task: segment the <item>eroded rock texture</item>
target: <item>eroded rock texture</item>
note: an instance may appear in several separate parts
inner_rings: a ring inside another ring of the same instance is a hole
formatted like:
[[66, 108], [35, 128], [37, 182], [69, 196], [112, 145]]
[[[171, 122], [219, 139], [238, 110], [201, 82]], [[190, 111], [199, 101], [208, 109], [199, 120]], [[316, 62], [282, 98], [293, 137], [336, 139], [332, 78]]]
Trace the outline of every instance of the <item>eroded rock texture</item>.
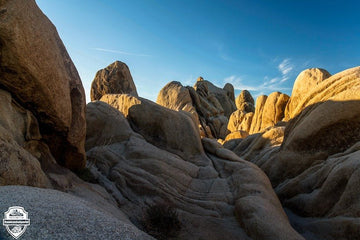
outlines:
[[[303, 239], [297, 232], [292, 229], [282, 208], [265, 174], [256, 166], [239, 158], [232, 152], [224, 148], [213, 139], [203, 138], [201, 143], [199, 134], [187, 136], [185, 141], [192, 141], [192, 157], [181, 154], [168, 147], [158, 146], [148, 136], [155, 133], [142, 130], [159, 116], [168, 115], [164, 123], [159, 123], [157, 132], [164, 130], [167, 125], [166, 121], [176, 124], [177, 121], [187, 122], [182, 128], [174, 127], [168, 129], [175, 141], [181, 145], [185, 134], [195, 133], [196, 126], [189, 116], [182, 113], [165, 108], [140, 98], [135, 98], [128, 95], [109, 95], [101, 100], [110, 103], [94, 102], [88, 104], [87, 112], [88, 130], [87, 134], [89, 141], [87, 154], [89, 161], [93, 163], [92, 171], [98, 174], [99, 181], [117, 200], [122, 211], [126, 213], [134, 223], [141, 225], [141, 217], [145, 208], [155, 203], [167, 202], [176, 208], [183, 226], [178, 238], [185, 239]], [[110, 132], [102, 122], [113, 117], [119, 124], [113, 124], [114, 138], [98, 132], [105, 126], [105, 132]], [[136, 120], [136, 116], [143, 116], [145, 108], [151, 109], [141, 123]], [[93, 138], [99, 143], [107, 142], [107, 144], [94, 144]], [[111, 97], [119, 100], [110, 101]], [[127, 117], [130, 124], [126, 124]], [[117, 112], [113, 109], [122, 110]], [[107, 117], [103, 116], [108, 113]]]
[[223, 89], [216, 87], [210, 82], [205, 80], [200, 76], [194, 87], [184, 87], [178, 82], [170, 82], [160, 91], [157, 99], [157, 103], [165, 107], [175, 110], [181, 110], [189, 112], [194, 116], [196, 123], [199, 127], [201, 136], [206, 137], [225, 139], [226, 135], [229, 133], [227, 129], [228, 120], [233, 111], [236, 109], [234, 101], [234, 87], [230, 84], [226, 84]]
[[115, 61], [115, 62], [111, 64], [105, 68], [98, 71], [92, 83], [91, 88], [90, 96], [92, 101], [96, 100], [100, 100], [103, 95], [110, 94], [120, 94], [124, 93], [126, 94], [130, 94], [134, 96], [138, 96], [135, 84], [134, 83], [130, 71], [128, 67], [125, 63], [119, 61]]
[[0, 32], [0, 49], [1, 53], [0, 62], [0, 87], [10, 93], [21, 107], [31, 112], [38, 122], [41, 135], [43, 140], [50, 149], [57, 162], [71, 169], [79, 169], [85, 166], [85, 156], [84, 145], [86, 132], [85, 127], [85, 96], [82, 84], [77, 71], [57, 33], [56, 29], [36, 5], [35, 1], [11, 0], [2, 0], [0, 4], [1, 11]]
[[359, 235], [359, 223], [360, 213], [359, 197], [360, 191], [358, 187], [360, 180], [359, 173], [360, 145], [360, 66], [336, 74], [319, 82], [303, 95], [294, 111], [294, 117], [286, 124], [268, 129], [262, 133], [252, 135], [240, 141], [236, 140], [229, 141], [225, 146], [244, 158], [255, 163], [267, 173], [284, 207], [288, 208], [289, 216], [297, 230], [311, 239], [357, 239]]

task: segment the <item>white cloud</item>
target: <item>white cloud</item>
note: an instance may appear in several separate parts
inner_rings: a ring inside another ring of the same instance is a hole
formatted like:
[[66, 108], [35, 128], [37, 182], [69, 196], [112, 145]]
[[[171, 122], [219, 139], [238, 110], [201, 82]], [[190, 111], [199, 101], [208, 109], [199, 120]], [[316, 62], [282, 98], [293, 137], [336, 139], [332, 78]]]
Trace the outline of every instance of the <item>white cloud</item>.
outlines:
[[257, 87], [255, 86], [247, 85], [242, 83], [243, 79], [241, 77], [234, 75], [233, 75], [224, 79], [224, 83], [231, 83], [234, 87], [235, 90], [242, 90], [257, 91]]
[[152, 55], [143, 54], [133, 53], [122, 51], [109, 49], [101, 48], [92, 48], [95, 50], [105, 52], [116, 53], [125, 55], [138, 56], [149, 57]]
[[281, 75], [288, 75], [293, 69], [293, 65], [291, 63], [289, 58], [284, 59], [278, 66], [278, 70], [283, 74]]
[[291, 88], [286, 88], [278, 86], [279, 84], [279, 79], [281, 82], [281, 77], [280, 79], [276, 78], [270, 80], [269, 81], [267, 76], [263, 79], [265, 80], [262, 84], [258, 85], [251, 85], [243, 84], [243, 80], [242, 77], [236, 76], [235, 74], [224, 79], [224, 83], [231, 83], [234, 87], [235, 90], [243, 90], [254, 91], [262, 93], [272, 91], [284, 91], [291, 90]]

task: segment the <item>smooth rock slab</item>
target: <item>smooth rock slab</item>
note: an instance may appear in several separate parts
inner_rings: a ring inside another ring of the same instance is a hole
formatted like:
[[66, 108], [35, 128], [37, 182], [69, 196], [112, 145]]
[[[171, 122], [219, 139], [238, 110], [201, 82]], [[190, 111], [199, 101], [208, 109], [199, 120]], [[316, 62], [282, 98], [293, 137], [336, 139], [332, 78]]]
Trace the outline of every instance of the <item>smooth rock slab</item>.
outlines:
[[[99, 210], [95, 205], [69, 194], [54, 190], [22, 186], [4, 186], [0, 188], [0, 212], [2, 213], [8, 210], [9, 206], [22, 206], [28, 212], [30, 220], [30, 225], [20, 239], [23, 240], [46, 239], [50, 239], [54, 240], [59, 239], [95, 240], [102, 239], [139, 240], [149, 240], [154, 239], [132, 225], [125, 223], [118, 219], [110, 215]], [[9, 240], [14, 240], [7, 232], [4, 226], [0, 226], [0, 239]]]

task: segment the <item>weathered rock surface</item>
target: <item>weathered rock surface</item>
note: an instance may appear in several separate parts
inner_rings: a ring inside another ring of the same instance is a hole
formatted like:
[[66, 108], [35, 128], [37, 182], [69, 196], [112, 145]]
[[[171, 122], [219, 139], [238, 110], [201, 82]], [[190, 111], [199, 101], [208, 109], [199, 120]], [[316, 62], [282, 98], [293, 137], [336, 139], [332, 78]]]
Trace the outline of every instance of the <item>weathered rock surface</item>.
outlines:
[[[86, 150], [90, 149], [96, 146], [107, 145], [118, 142], [121, 142], [128, 139], [134, 133], [131, 129], [128, 122], [119, 111], [115, 108], [111, 107], [106, 103], [99, 101], [95, 101], [92, 103], [87, 105], [87, 123]], [[102, 131], [98, 131], [99, 128]]]
[[[112, 214], [89, 202], [69, 194], [54, 190], [36, 188], [24, 186], [2, 186], [0, 189], [0, 208], [1, 212], [7, 211], [9, 206], [17, 205], [23, 207], [28, 212], [30, 220], [30, 224], [21, 238], [26, 240], [35, 239], [73, 239], [94, 240], [98, 239], [153, 240], [153, 238], [138, 229], [133, 225], [116, 217]], [[0, 227], [0, 238], [6, 240], [10, 240], [14, 238], [9, 235], [4, 227]]]
[[284, 115], [285, 108], [288, 100], [289, 100], [289, 96], [286, 95], [279, 92], [272, 92], [268, 97], [264, 95], [258, 97], [256, 104], [255, 113], [252, 120], [250, 130], [250, 134], [256, 133], [262, 131], [268, 127], [274, 126], [283, 119]]
[[[302, 97], [295, 111], [300, 111], [285, 127], [278, 126], [268, 129], [263, 134], [254, 134], [234, 144], [230, 141], [226, 146], [240, 156], [257, 164], [266, 172], [283, 204], [289, 211], [290, 218], [297, 230], [312, 239], [357, 239], [359, 235], [359, 217], [360, 207], [358, 199], [360, 190], [357, 186], [360, 180], [359, 167], [360, 147], [360, 122], [358, 116], [360, 116], [360, 66], [336, 74], [320, 82], [305, 94]], [[271, 131], [278, 134], [267, 134]]]
[[[244, 90], [238, 97], [236, 101], [238, 110], [232, 113], [229, 120], [227, 129], [231, 132], [231, 136], [227, 136], [227, 140], [234, 139], [237, 134], [239, 135], [238, 131], [244, 131], [249, 134], [253, 134], [263, 132], [266, 128], [275, 126], [281, 122], [284, 117], [284, 113], [286, 105], [290, 97], [286, 95], [279, 92], [274, 92], [269, 95], [269, 97], [264, 95], [258, 97], [256, 103], [255, 114], [254, 112], [253, 103], [253, 99], [251, 95], [248, 91]], [[245, 136], [247, 134], [240, 134]], [[237, 132], [236, 134], [232, 133]]]
[[36, 186], [41, 187], [45, 187], [50, 185], [49, 181], [41, 168], [40, 163], [37, 159], [22, 147], [29, 142], [38, 140], [40, 136], [36, 120], [32, 114], [32, 113], [20, 107], [12, 98], [8, 92], [0, 90], [0, 186], [12, 184]]
[[105, 68], [98, 71], [92, 83], [91, 88], [90, 96], [92, 101], [96, 100], [100, 100], [103, 95], [110, 94], [129, 94], [134, 96], [138, 96], [135, 84], [134, 83], [130, 71], [128, 67], [125, 63], [119, 61], [115, 61], [115, 62], [111, 64]]
[[239, 130], [232, 132], [226, 136], [225, 141], [228, 141], [234, 139], [241, 139], [245, 138], [250, 134], [247, 131]]
[[[231, 113], [235, 111], [236, 110], [236, 106], [234, 102], [234, 89], [232, 85], [228, 83], [225, 85], [224, 89], [219, 88], [214, 85], [210, 82], [206, 80], [200, 79], [199, 78], [194, 87], [194, 88], [199, 95], [207, 98], [207, 100], [211, 102], [228, 118], [230, 117]], [[220, 108], [216, 105], [220, 104], [221, 108]], [[213, 98], [214, 96], [216, 98], [214, 100]], [[215, 100], [216, 99], [218, 103], [217, 104]]]
[[235, 101], [237, 109], [242, 111], [249, 112], [254, 112], [255, 110], [254, 104], [254, 100], [250, 93], [246, 90], [243, 90], [238, 96]]
[[289, 95], [283, 94], [279, 92], [272, 92], [267, 98], [263, 108], [263, 111], [261, 119], [260, 131], [268, 127], [275, 126], [275, 124], [282, 120], [284, 117], [284, 113], [286, 105], [289, 99]]
[[327, 71], [323, 69], [315, 68], [310, 68], [312, 69], [307, 69], [301, 72], [295, 80], [291, 96], [285, 110], [285, 120], [287, 121], [294, 117], [300, 112], [294, 112], [297, 106], [304, 96], [308, 95], [308, 92], [313, 90], [320, 83], [332, 75]]
[[35, 1], [13, 0], [2, 0], [0, 4], [1, 11], [0, 32], [0, 49], [1, 53], [0, 66], [0, 82], [1, 88], [11, 93], [21, 106], [33, 113], [39, 124], [41, 134], [51, 151], [57, 162], [71, 169], [78, 169], [85, 166], [85, 157], [84, 144], [86, 131], [85, 126], [85, 96], [82, 84], [77, 71], [55, 29], [52, 24], [36, 5]]
[[197, 160], [196, 155], [203, 155], [204, 151], [201, 144], [199, 131], [192, 118], [192, 115], [184, 111], [175, 111], [164, 107], [145, 99], [125, 94], [110, 94], [102, 97], [101, 101], [105, 102], [117, 109], [125, 115], [134, 131], [142, 135], [150, 143], [163, 149], [181, 156], [186, 159], [190, 159]]
[[247, 132], [251, 131], [250, 130], [251, 124], [254, 114], [253, 112], [246, 112], [241, 110], [237, 110], [231, 114], [228, 124], [228, 127], [227, 127], [230, 132], [234, 132], [239, 130]]
[[260, 131], [261, 129], [262, 118], [265, 102], [266, 104], [267, 97], [266, 95], [262, 95], [258, 97], [256, 101], [255, 112], [252, 120], [250, 129], [250, 133], [256, 133]]
[[190, 94], [189, 87], [184, 87], [180, 82], [172, 81], [163, 87], [160, 91], [158, 95], [156, 103], [162, 106], [178, 111], [182, 110], [191, 113], [197, 121], [197, 125], [199, 125], [199, 117], [196, 109], [194, 105], [193, 106], [193, 101]]
[[[168, 202], [176, 208], [183, 226], [178, 238], [185, 239], [304, 239], [291, 228], [278, 200], [274, 193], [268, 180], [264, 173], [254, 165], [237, 157], [234, 153], [224, 148], [214, 139], [203, 138], [202, 143], [204, 147], [206, 154], [194, 156], [199, 160], [190, 160], [182, 156], [157, 147], [147, 141], [147, 133], [140, 132], [143, 136], [134, 133], [128, 138], [129, 132], [133, 126], [131, 115], [136, 116], [137, 112], [143, 112], [144, 108], [133, 108], [127, 104], [134, 101], [152, 110], [146, 115], [148, 119], [157, 118], [157, 111], [174, 112], [169, 114], [170, 118], [173, 114], [180, 115], [182, 113], [169, 110], [144, 100], [126, 95], [106, 95], [110, 97], [120, 99], [113, 102], [108, 101], [113, 107], [120, 109], [129, 120], [130, 125], [119, 126], [114, 124], [114, 132], [119, 133], [124, 130], [124, 138], [106, 145], [102, 145], [92, 146], [87, 152], [88, 160], [93, 163], [92, 171], [98, 174], [99, 181], [117, 200], [122, 211], [128, 215], [132, 222], [140, 224], [144, 208], [155, 203]], [[102, 131], [92, 127], [93, 121], [96, 126], [101, 126], [94, 116], [99, 111], [99, 107], [106, 108], [103, 103], [94, 102], [88, 104], [88, 136], [100, 136], [95, 131]], [[177, 138], [182, 135], [183, 129], [173, 128], [172, 135]], [[108, 112], [110, 117], [114, 115], [112, 106], [108, 106], [108, 111], [102, 110], [102, 114]], [[98, 139], [98, 143], [105, 141], [112, 136], [101, 135], [104, 140]], [[118, 122], [125, 121], [125, 117], [121, 120], [120, 112], [116, 117]], [[200, 142], [200, 136], [196, 134], [197, 140], [192, 143]], [[89, 107], [96, 104], [98, 107]]]
[[[358, 86], [359, 70], [360, 67], [354, 67], [341, 72], [334, 75], [325, 79], [320, 82], [314, 87], [309, 90], [306, 95], [304, 95], [298, 103], [296, 108], [289, 112], [289, 118], [293, 118], [299, 114], [303, 110], [307, 107], [317, 103], [326, 101], [330, 100], [340, 94], [349, 89], [354, 88]], [[342, 99], [345, 100], [352, 100], [352, 99], [343, 94]]]
[[165, 107], [175, 110], [182, 110], [190, 113], [194, 116], [196, 125], [199, 126], [201, 136], [205, 137], [218, 138], [224, 139], [228, 133], [227, 127], [228, 119], [232, 112], [236, 109], [234, 101], [234, 87], [230, 84], [226, 84], [223, 89], [217, 87], [208, 81], [205, 80], [200, 76], [194, 87], [184, 87], [178, 82], [170, 82], [158, 93], [157, 103]]

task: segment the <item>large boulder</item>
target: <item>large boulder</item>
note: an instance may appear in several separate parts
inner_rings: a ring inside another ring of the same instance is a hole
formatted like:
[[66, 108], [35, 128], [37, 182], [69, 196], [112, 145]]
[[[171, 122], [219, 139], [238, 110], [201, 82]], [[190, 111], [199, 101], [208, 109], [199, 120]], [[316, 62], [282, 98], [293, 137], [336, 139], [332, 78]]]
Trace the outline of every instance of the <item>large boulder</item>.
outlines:
[[287, 103], [289, 99], [289, 95], [283, 94], [279, 92], [272, 92], [268, 97], [264, 105], [262, 117], [261, 121], [261, 125], [260, 129], [262, 130], [268, 127], [274, 126], [276, 124], [281, 121], [284, 117], [285, 108]]
[[32, 141], [38, 141], [41, 137], [36, 120], [32, 113], [20, 107], [12, 98], [10, 93], [0, 90], [0, 185], [9, 185], [13, 184], [20, 185], [27, 185], [41, 187], [47, 187], [51, 184], [42, 169], [40, 163], [37, 158], [25, 149], [30, 145]]
[[231, 114], [227, 127], [230, 132], [234, 132], [239, 130], [249, 132], [254, 114], [253, 112], [247, 112], [239, 110], [237, 110]]
[[91, 85], [91, 91], [90, 93], [91, 101], [100, 100], [103, 95], [110, 94], [130, 94], [134, 96], [138, 96], [137, 91], [128, 67], [125, 63], [119, 61], [115, 61], [115, 62], [111, 64], [105, 68], [98, 71]]
[[[359, 189], [356, 182], [360, 179], [359, 169], [360, 143], [360, 82], [360, 66], [339, 73], [323, 80], [303, 95], [295, 111], [300, 111], [283, 127], [279, 126], [268, 129], [263, 134], [254, 134], [234, 144], [226, 144], [238, 155], [255, 163], [266, 172], [283, 204], [288, 210], [290, 219], [297, 230], [316, 239], [356, 239], [359, 235], [359, 218], [360, 206], [358, 201]], [[280, 133], [270, 135], [270, 131]]]
[[[89, 202], [82, 199], [60, 191], [23, 186], [4, 186], [0, 188], [0, 210], [3, 214], [9, 207], [15, 204], [22, 207], [28, 212], [30, 223], [26, 230], [21, 237], [21, 239], [55, 239], [53, 240], [68, 239], [94, 240], [99, 239], [126, 239], [149, 240], [155, 239], [139, 230], [131, 223], [118, 218], [110, 212], [105, 211], [98, 205]], [[0, 227], [0, 238], [4, 240], [8, 240], [15, 239], [7, 232], [5, 227]]]
[[[208, 81], [201, 78], [199, 78], [194, 87], [197, 92], [199, 88], [199, 90], [201, 95], [205, 96], [206, 97], [215, 97], [222, 109], [222, 113], [228, 118], [230, 117], [231, 113], [235, 111], [236, 110], [236, 106], [234, 100], [234, 96], [233, 89], [234, 89], [231, 84], [227, 83], [222, 90], [221, 88], [215, 86], [215, 85]], [[212, 102], [214, 102], [210, 99], [207, 99]]]
[[274, 126], [283, 119], [286, 105], [289, 99], [288, 95], [277, 92], [272, 92], [268, 97], [263, 95], [258, 97], [256, 104], [255, 114], [254, 114], [250, 129], [251, 134], [263, 131], [266, 128]]
[[245, 90], [243, 90], [238, 96], [235, 101], [237, 109], [242, 111], [249, 112], [254, 112], [255, 110], [254, 104], [254, 100], [249, 91]]
[[[95, 146], [108, 145], [117, 142], [128, 140], [133, 133], [134, 133], [131, 128], [128, 122], [124, 117], [122, 113], [108, 104], [104, 102], [100, 101], [95, 101], [87, 104], [87, 124], [86, 149], [90, 149]], [[97, 130], [101, 128], [101, 131]]]
[[[303, 239], [290, 225], [279, 201], [273, 191], [270, 183], [265, 174], [256, 166], [239, 158], [232, 152], [224, 148], [214, 139], [202, 138], [202, 144], [206, 154], [194, 155], [192, 161], [183, 155], [173, 153], [171, 149], [153, 146], [157, 144], [148, 135], [151, 128], [158, 127], [153, 132], [166, 130], [161, 122], [155, 126], [153, 121], [173, 122], [176, 126], [168, 130], [175, 141], [182, 141], [185, 135], [192, 136], [197, 128], [177, 129], [175, 114], [181, 116], [181, 112], [176, 112], [159, 106], [140, 98], [136, 98], [128, 95], [106, 95], [101, 99], [111, 104], [107, 111], [102, 110], [99, 117], [108, 119], [116, 115], [115, 122], [125, 122], [125, 115], [134, 129], [144, 137], [134, 133], [128, 138], [129, 127], [112, 124], [115, 133], [119, 134], [123, 128], [125, 138], [120, 138], [117, 142], [111, 141], [106, 144], [93, 146], [94, 141], [90, 137], [91, 143], [87, 153], [92, 172], [97, 175], [99, 181], [116, 199], [122, 211], [135, 223], [142, 225], [144, 212], [149, 206], [165, 202], [176, 209], [182, 226], [177, 239], [250, 239], [287, 239]], [[98, 136], [97, 143], [106, 142], [111, 135], [106, 126], [99, 123], [94, 116], [99, 113], [99, 109], [105, 109], [107, 105], [96, 103], [88, 103], [87, 114], [90, 118], [87, 136]], [[112, 113], [112, 106], [118, 109], [126, 115]], [[187, 137], [187, 141], [196, 146], [198, 140]], [[102, 127], [108, 135], [98, 135], [95, 131], [102, 131]], [[182, 118], [184, 126], [193, 121]], [[150, 129], [144, 131], [140, 130], [139, 126]], [[192, 150], [184, 147], [183, 152]], [[141, 117], [143, 122], [134, 120]], [[109, 113], [109, 117], [105, 117], [104, 113]], [[90, 127], [94, 123], [97, 127]], [[203, 164], [193, 164], [199, 162]]]
[[180, 82], [172, 81], [163, 87], [160, 91], [158, 95], [156, 103], [160, 105], [177, 111], [181, 110], [189, 112], [193, 115], [197, 121], [197, 125], [198, 123], [198, 114], [195, 107], [194, 107], [192, 98], [188, 88], [183, 86]]
[[0, 4], [1, 11], [0, 18], [0, 49], [1, 53], [0, 64], [0, 87], [11, 93], [20, 105], [34, 114], [39, 123], [40, 130], [42, 137], [49, 147], [53, 155], [59, 163], [71, 169], [79, 169], [85, 167], [85, 157], [84, 144], [86, 131], [85, 126], [85, 95], [79, 75], [53, 25], [37, 6], [34, 0], [2, 0]]
[[127, 118], [133, 130], [141, 135], [149, 142], [161, 148], [179, 155], [186, 159], [197, 159], [193, 156], [204, 154], [200, 139], [200, 134], [198, 128], [195, 124], [190, 113], [183, 111], [175, 111], [161, 106], [148, 100], [126, 94], [109, 94], [102, 97], [101, 101], [105, 102], [117, 109]]
[[255, 112], [252, 120], [250, 129], [250, 133], [256, 133], [260, 131], [261, 129], [262, 118], [265, 102], [266, 104], [267, 97], [266, 95], [262, 95], [258, 97], [256, 101]]
[[219, 138], [224, 139], [228, 133], [227, 126], [229, 117], [236, 108], [234, 102], [234, 87], [230, 84], [226, 84], [223, 89], [217, 87], [208, 81], [205, 80], [200, 76], [194, 87], [185, 87], [181, 85], [181, 83], [173, 81], [167, 84], [158, 94], [157, 103], [163, 106], [177, 111], [182, 110], [190, 113], [194, 116], [195, 124], [199, 126], [201, 136], [204, 137]]
[[294, 83], [292, 93], [285, 110], [285, 120], [287, 121], [294, 117], [300, 112], [294, 110], [298, 107], [297, 106], [304, 96], [308, 95], [308, 92], [313, 90], [320, 83], [331, 76], [329, 72], [323, 69], [315, 68], [311, 68], [303, 71], [299, 74]]

